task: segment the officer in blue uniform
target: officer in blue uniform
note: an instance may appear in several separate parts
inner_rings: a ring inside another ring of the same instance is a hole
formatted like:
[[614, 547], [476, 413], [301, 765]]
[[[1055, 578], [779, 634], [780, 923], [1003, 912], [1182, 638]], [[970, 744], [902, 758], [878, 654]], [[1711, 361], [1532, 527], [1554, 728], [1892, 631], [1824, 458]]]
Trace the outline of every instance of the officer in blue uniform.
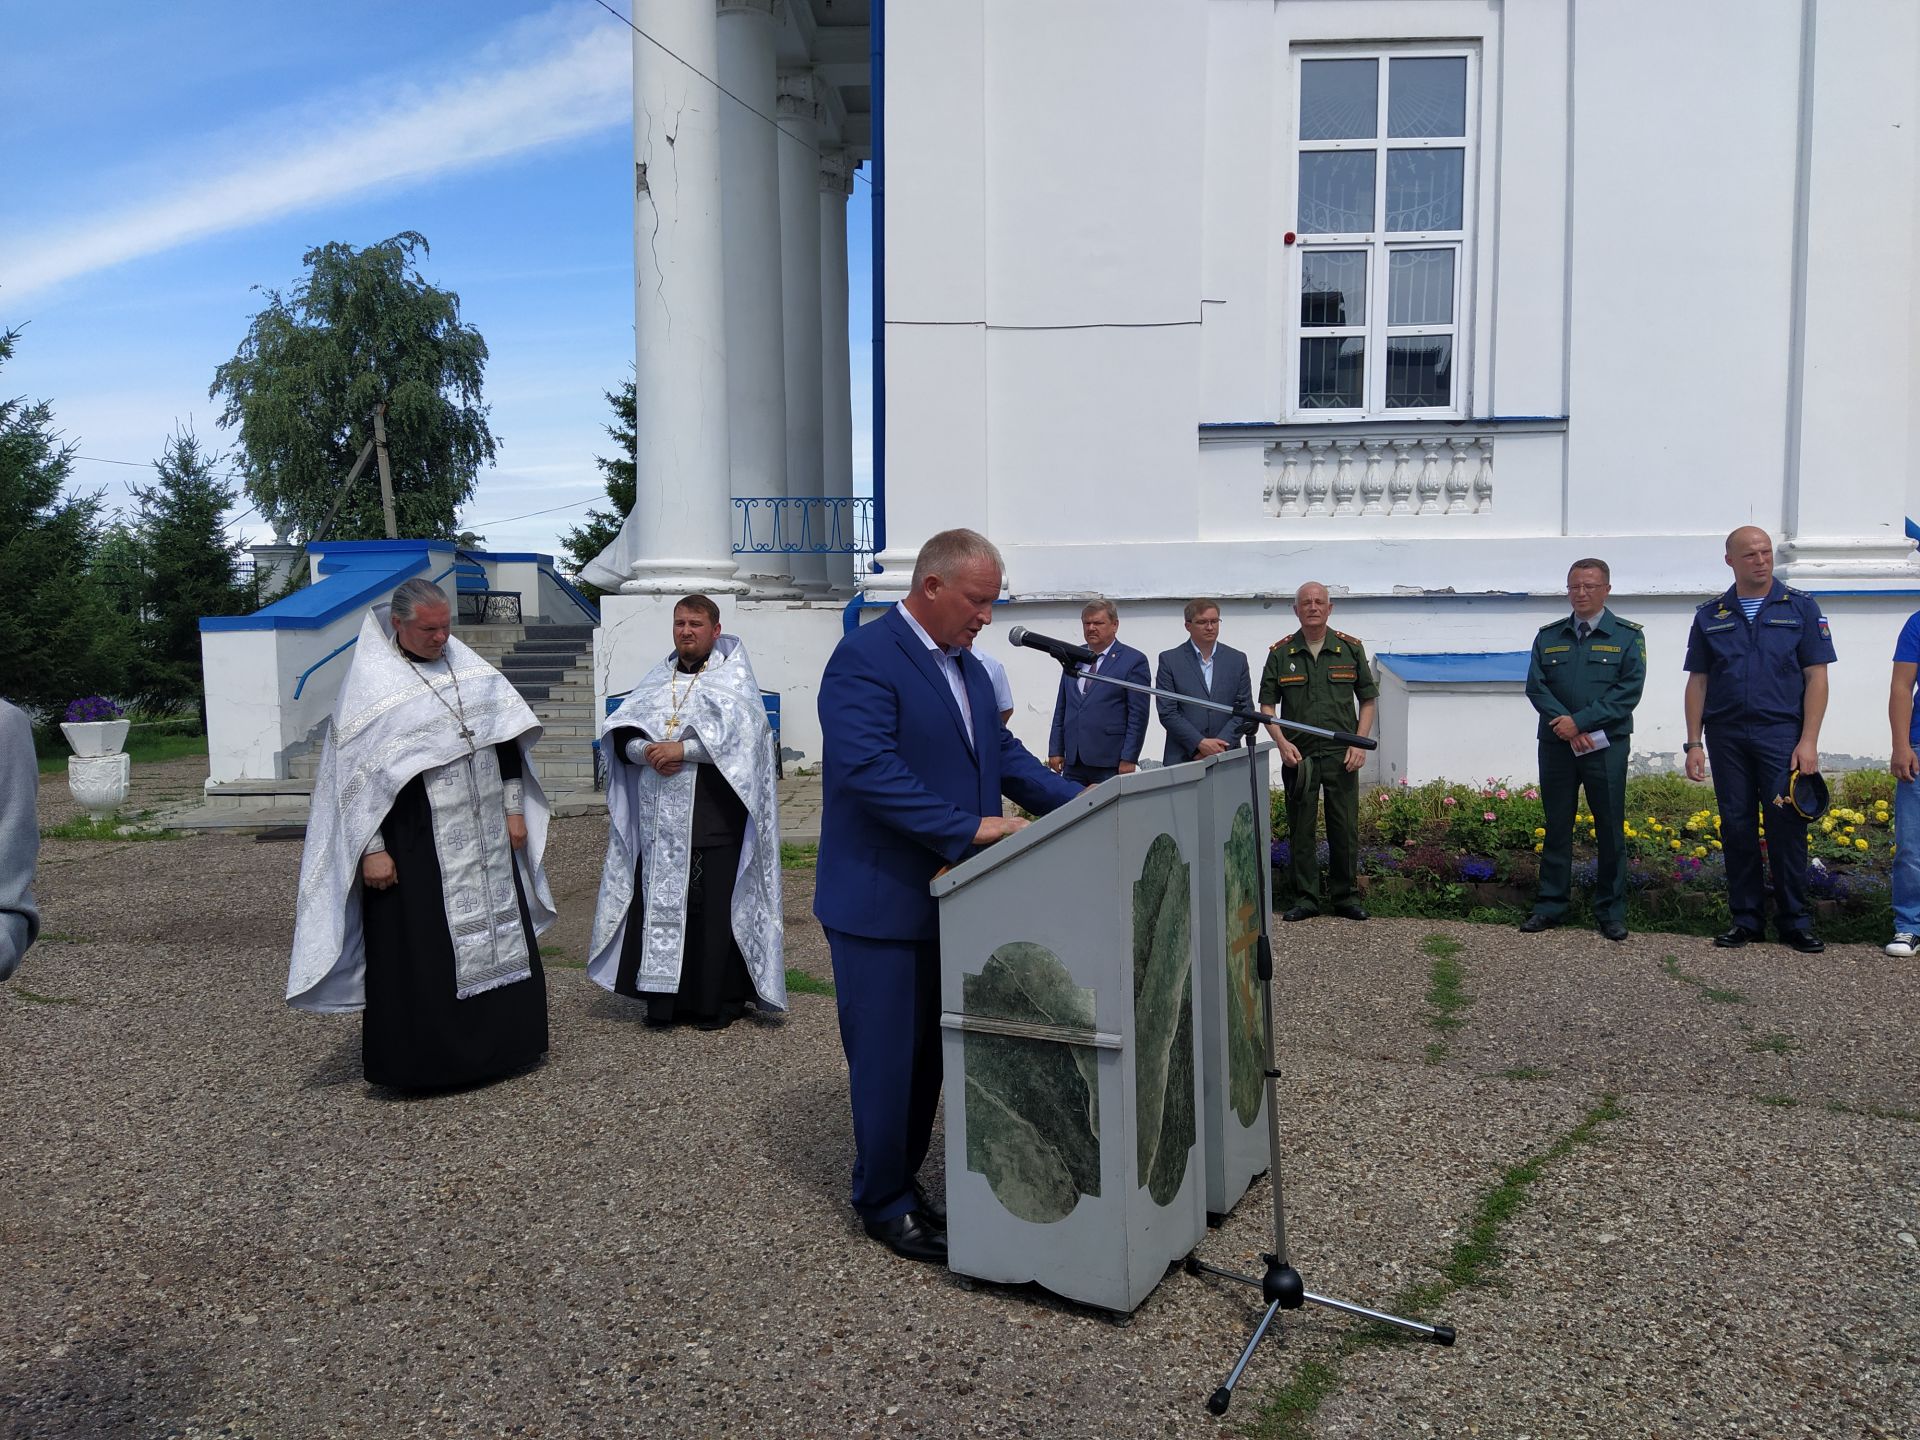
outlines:
[[1807, 895], [1807, 822], [1792, 806], [1771, 804], [1791, 771], [1818, 772], [1818, 737], [1828, 698], [1827, 665], [1836, 659], [1827, 621], [1814, 599], [1773, 579], [1773, 547], [1765, 530], [1742, 526], [1727, 537], [1726, 560], [1736, 578], [1732, 589], [1696, 609], [1685, 655], [1686, 774], [1695, 782], [1704, 778], [1710, 753], [1728, 883], [1732, 927], [1713, 943], [1732, 949], [1764, 938], [1764, 899], [1759, 816], [1763, 813], [1776, 905], [1776, 928], [1782, 941], [1807, 954], [1825, 948], [1812, 928]]

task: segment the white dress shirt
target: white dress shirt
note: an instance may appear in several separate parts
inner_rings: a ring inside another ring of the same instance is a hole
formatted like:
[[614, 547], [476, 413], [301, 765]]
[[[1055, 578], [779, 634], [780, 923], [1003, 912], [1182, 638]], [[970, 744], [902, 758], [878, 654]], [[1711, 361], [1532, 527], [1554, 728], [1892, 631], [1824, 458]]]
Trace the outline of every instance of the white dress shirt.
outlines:
[[959, 667], [960, 647], [944, 647], [935, 642], [904, 604], [897, 602], [895, 607], [924, 645], [935, 654], [936, 663], [945, 677], [961, 714], [969, 746], [975, 743], [972, 715], [964, 677]]

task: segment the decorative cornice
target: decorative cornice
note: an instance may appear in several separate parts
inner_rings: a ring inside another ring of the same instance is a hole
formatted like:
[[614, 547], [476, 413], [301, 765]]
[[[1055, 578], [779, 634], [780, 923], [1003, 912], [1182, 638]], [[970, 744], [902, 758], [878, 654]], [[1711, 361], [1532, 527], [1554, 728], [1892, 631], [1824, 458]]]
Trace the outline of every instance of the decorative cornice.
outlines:
[[786, 0], [717, 0], [716, 10], [718, 14], [741, 13], [756, 14], [783, 24], [785, 19]]
[[833, 193], [844, 197], [851, 194], [854, 186], [854, 164], [849, 153], [844, 150], [829, 150], [820, 152], [819, 187], [823, 193]]
[[777, 114], [782, 119], [821, 125], [826, 117], [822, 96], [823, 87], [811, 69], [780, 72], [777, 78]]

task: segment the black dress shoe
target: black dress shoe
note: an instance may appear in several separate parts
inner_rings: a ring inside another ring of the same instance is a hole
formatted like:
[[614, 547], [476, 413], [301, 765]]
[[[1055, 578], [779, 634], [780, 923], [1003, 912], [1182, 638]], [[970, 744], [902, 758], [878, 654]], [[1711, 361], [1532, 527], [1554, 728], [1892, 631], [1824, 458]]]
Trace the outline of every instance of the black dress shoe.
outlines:
[[865, 1231], [869, 1237], [885, 1245], [897, 1255], [910, 1260], [945, 1264], [948, 1257], [948, 1245], [944, 1231], [934, 1228], [919, 1211], [910, 1211], [887, 1220], [864, 1222]]
[[1764, 934], [1737, 924], [1727, 931], [1713, 936], [1713, 945], [1719, 948], [1740, 948], [1751, 942], [1758, 942], [1764, 940]]
[[1518, 929], [1521, 933], [1531, 934], [1540, 933], [1552, 928], [1556, 928], [1563, 922], [1559, 920], [1535, 913], [1519, 924]]
[[1621, 921], [1611, 920], [1598, 925], [1598, 932], [1609, 941], [1618, 942], [1624, 942], [1628, 937], [1628, 929]]
[[935, 1200], [926, 1190], [916, 1177], [911, 1188], [915, 1201], [916, 1209], [933, 1228], [944, 1232], [947, 1226], [947, 1213], [943, 1204]]
[[1352, 921], [1365, 921], [1369, 919], [1369, 915], [1362, 906], [1356, 903], [1349, 903], [1333, 907], [1332, 912], [1335, 916]]
[[1283, 921], [1291, 923], [1317, 917], [1319, 912], [1315, 909], [1301, 905], [1296, 905], [1285, 912], [1282, 917]]
[[1783, 942], [1798, 952], [1808, 954], [1824, 952], [1824, 943], [1810, 928], [1786, 932], [1782, 937]]

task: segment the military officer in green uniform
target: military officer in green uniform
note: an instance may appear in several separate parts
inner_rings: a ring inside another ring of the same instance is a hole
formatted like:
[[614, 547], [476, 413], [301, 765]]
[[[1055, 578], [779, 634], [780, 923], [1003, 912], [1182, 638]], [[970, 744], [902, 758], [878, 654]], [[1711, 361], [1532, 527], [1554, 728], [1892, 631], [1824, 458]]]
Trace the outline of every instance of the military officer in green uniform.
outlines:
[[[1366, 757], [1361, 749], [1311, 735], [1292, 735], [1276, 726], [1267, 727], [1282, 756], [1291, 857], [1292, 903], [1282, 919], [1300, 922], [1325, 911], [1355, 921], [1369, 918], [1357, 899], [1359, 771]], [[1301, 723], [1368, 736], [1374, 723], [1378, 688], [1363, 646], [1355, 637], [1328, 628], [1332, 603], [1325, 585], [1310, 581], [1298, 587], [1293, 606], [1300, 628], [1270, 647], [1258, 697], [1263, 712]], [[1330, 863], [1323, 896], [1317, 856], [1316, 818], [1323, 796]]]
[[1588, 557], [1573, 563], [1566, 584], [1572, 612], [1541, 627], [1533, 643], [1525, 693], [1539, 714], [1538, 739], [1540, 789], [1545, 812], [1545, 830], [1537, 896], [1532, 914], [1518, 928], [1527, 934], [1561, 925], [1569, 907], [1573, 826], [1578, 792], [1584, 787], [1598, 837], [1599, 862], [1593, 901], [1598, 930], [1611, 941], [1626, 940], [1624, 806], [1633, 711], [1640, 700], [1647, 668], [1642, 626], [1614, 615], [1605, 605], [1610, 592], [1610, 572], [1606, 562]]

